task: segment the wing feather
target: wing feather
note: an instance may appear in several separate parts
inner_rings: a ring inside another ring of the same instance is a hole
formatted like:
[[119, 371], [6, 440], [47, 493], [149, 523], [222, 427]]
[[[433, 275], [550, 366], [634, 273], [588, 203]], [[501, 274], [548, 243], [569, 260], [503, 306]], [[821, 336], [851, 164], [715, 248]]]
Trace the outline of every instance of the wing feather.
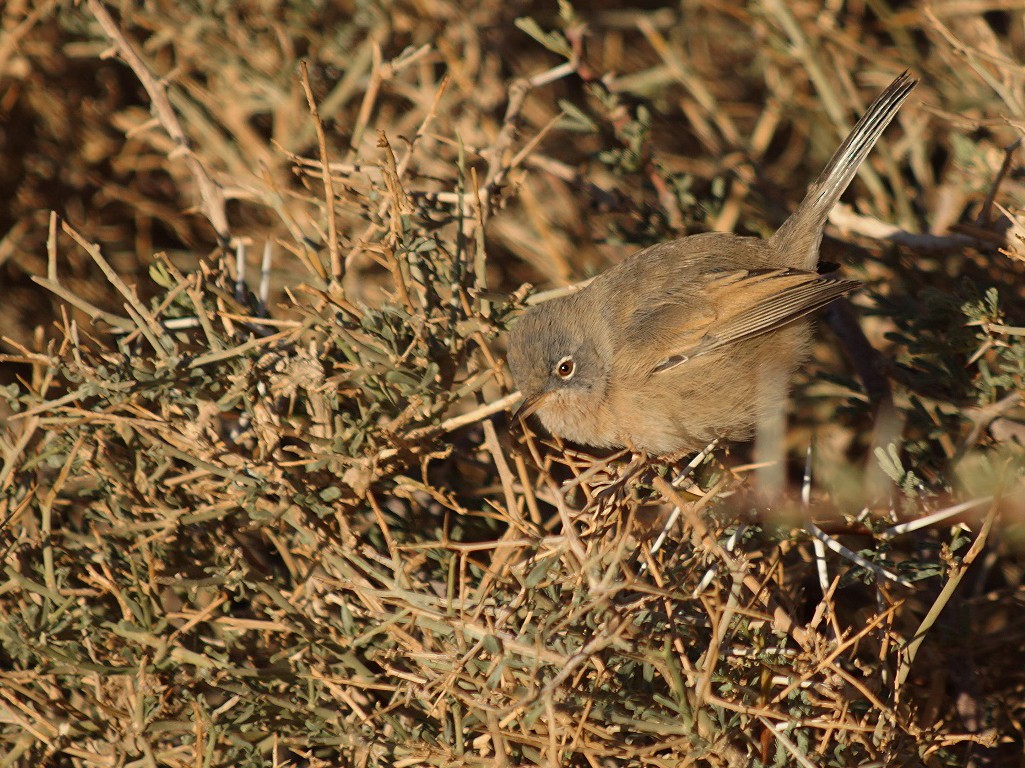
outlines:
[[704, 273], [687, 291], [659, 304], [639, 309], [632, 318], [627, 338], [632, 339], [636, 347], [658, 351], [646, 364], [651, 375], [670, 370], [694, 358], [776, 330], [861, 287], [859, 282], [802, 270], [774, 268], [745, 270], [737, 269]]

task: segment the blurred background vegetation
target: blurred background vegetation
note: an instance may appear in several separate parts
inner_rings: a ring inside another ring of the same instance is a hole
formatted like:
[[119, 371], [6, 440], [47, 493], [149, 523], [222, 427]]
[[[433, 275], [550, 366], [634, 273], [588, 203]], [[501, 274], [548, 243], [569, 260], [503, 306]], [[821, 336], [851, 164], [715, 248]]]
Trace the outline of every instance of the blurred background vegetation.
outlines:
[[[75, 2], [6, 0], [0, 21], [0, 766], [1001, 765], [1021, 761], [1025, 707], [1022, 516], [1025, 226], [1021, 139], [1025, 124], [1025, 12], [1019, 2], [577, 2]], [[783, 220], [873, 96], [906, 67], [923, 80], [832, 218], [822, 253], [867, 287], [825, 315], [813, 358], [795, 381], [787, 438], [791, 494], [770, 508], [751, 491], [749, 448], [740, 445], [701, 459], [678, 490], [658, 465], [623, 479], [628, 457], [597, 457], [514, 429], [502, 334], [526, 303], [588, 277], [650, 242], [714, 229], [766, 236]]]

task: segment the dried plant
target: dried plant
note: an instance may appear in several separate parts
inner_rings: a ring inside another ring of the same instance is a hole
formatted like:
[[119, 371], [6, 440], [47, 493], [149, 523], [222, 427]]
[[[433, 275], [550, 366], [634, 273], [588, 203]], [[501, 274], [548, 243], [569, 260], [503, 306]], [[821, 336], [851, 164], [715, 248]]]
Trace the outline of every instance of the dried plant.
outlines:
[[[452, 2], [303, 4], [39, 3], [10, 0], [0, 8], [0, 190], [0, 420], [0, 766], [969, 765], [1004, 764], [1022, 754], [1022, 514], [1025, 224], [1020, 154], [1025, 12], [1004, 2], [908, 6], [760, 2], [740, 8], [698, 0], [660, 9]], [[907, 66], [924, 81], [832, 223], [826, 251], [869, 288], [833, 314], [796, 386], [787, 440], [792, 494], [771, 503], [758, 495], [745, 447], [718, 447], [682, 467], [585, 453], [510, 422], [517, 400], [504, 366], [504, 334], [519, 312], [649, 243], [710, 228], [764, 234], [779, 224], [872, 93]]]

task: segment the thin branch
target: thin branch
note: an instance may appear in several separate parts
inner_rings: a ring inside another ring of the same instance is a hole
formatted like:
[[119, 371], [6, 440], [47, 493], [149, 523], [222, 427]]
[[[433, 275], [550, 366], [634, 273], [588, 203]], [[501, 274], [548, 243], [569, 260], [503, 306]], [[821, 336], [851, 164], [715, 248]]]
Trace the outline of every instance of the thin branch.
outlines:
[[213, 228], [222, 247], [229, 243], [231, 235], [225, 208], [225, 198], [222, 188], [210, 175], [190, 145], [190, 141], [167, 95], [166, 87], [156, 76], [128, 40], [100, 0], [86, 0], [88, 8], [98, 22], [117, 53], [132, 70], [149, 95], [151, 111], [177, 147], [169, 156], [180, 153], [184, 156], [189, 169], [197, 184], [203, 212]]
[[337, 228], [335, 208], [335, 195], [326, 138], [322, 120], [309, 81], [308, 65], [305, 60], [300, 63], [301, 82], [314, 123], [317, 137], [321, 163], [325, 171], [322, 175], [324, 186], [328, 231], [328, 247], [330, 258], [331, 278], [335, 281], [341, 281], [344, 276], [344, 264], [340, 257], [337, 239]]

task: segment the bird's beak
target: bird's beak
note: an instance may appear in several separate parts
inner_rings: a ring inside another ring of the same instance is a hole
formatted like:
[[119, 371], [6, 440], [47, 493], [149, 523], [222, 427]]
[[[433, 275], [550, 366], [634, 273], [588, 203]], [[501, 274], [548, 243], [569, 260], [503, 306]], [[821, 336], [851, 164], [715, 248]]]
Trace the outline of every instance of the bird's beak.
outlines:
[[530, 397], [525, 397], [514, 415], [514, 419], [518, 421], [524, 421], [537, 411], [542, 405], [544, 401], [552, 392], [546, 391]]

